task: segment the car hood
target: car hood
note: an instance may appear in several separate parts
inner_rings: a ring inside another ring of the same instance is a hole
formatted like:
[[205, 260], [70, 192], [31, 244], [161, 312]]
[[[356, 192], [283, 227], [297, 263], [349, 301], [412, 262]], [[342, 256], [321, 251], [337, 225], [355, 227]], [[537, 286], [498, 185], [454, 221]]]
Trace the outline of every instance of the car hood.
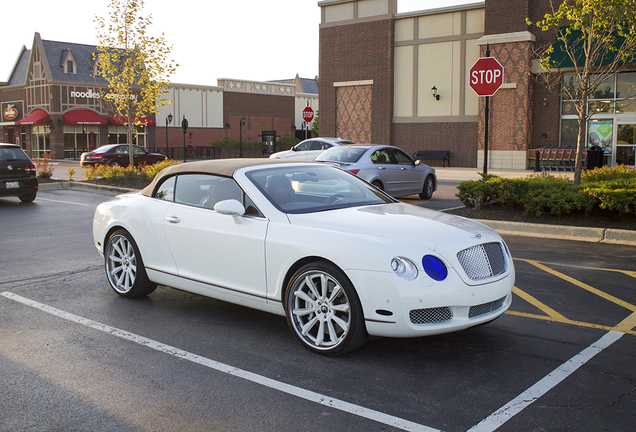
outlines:
[[282, 151], [274, 153], [270, 155], [270, 158], [284, 158], [288, 156], [293, 153], [295, 152], [291, 150], [285, 150], [287, 151]]
[[350, 235], [355, 235], [372, 238], [385, 238], [392, 241], [400, 241], [413, 244], [418, 244], [433, 250], [437, 249], [437, 245], [459, 238], [471, 238], [478, 242], [490, 239], [500, 239], [495, 231], [483, 224], [476, 221], [412, 205], [400, 203], [359, 207], [306, 214], [292, 214], [288, 215], [290, 222], [314, 228], [337, 231]]

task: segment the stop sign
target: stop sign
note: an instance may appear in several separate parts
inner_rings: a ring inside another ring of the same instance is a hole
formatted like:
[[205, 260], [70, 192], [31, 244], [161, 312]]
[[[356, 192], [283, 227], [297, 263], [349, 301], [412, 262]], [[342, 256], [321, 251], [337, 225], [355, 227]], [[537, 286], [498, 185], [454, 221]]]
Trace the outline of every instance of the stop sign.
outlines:
[[503, 83], [503, 74], [504, 68], [494, 57], [484, 57], [478, 59], [470, 69], [469, 74], [469, 84], [478, 96], [493, 96]]
[[308, 123], [312, 121], [314, 117], [314, 110], [310, 107], [305, 107], [302, 113], [303, 120]]

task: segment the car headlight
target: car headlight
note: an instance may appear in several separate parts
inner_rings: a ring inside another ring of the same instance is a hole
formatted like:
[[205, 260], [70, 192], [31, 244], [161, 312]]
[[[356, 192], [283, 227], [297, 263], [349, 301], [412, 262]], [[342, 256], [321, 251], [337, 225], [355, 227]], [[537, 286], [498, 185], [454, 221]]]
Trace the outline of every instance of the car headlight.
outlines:
[[407, 280], [413, 280], [417, 278], [418, 274], [417, 266], [413, 262], [406, 258], [402, 257], [394, 257], [391, 262], [391, 267], [395, 274], [400, 277]]
[[438, 258], [431, 255], [427, 255], [422, 258], [422, 263], [424, 270], [428, 276], [432, 279], [436, 281], [443, 281], [448, 275], [448, 270], [445, 264]]

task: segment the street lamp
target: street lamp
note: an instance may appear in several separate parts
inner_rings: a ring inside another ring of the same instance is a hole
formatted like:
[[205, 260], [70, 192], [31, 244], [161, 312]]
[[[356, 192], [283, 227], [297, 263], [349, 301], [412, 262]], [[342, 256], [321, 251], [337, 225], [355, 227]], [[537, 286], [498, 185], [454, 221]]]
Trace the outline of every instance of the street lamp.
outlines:
[[186, 159], [186, 132], [188, 128], [188, 121], [185, 116], [184, 114], [183, 116], [182, 125], [184, 137], [183, 139], [184, 159], [184, 163], [187, 162]]
[[172, 114], [169, 114], [166, 118], [166, 155], [168, 152], [168, 146], [169, 148], [168, 141], [168, 125], [172, 122], [173, 118]]
[[239, 143], [240, 151], [239, 156], [241, 157], [243, 156], [242, 151], [242, 128], [243, 126], [246, 122], [246, 118], [244, 117], [242, 117], [240, 121], [240, 139]]

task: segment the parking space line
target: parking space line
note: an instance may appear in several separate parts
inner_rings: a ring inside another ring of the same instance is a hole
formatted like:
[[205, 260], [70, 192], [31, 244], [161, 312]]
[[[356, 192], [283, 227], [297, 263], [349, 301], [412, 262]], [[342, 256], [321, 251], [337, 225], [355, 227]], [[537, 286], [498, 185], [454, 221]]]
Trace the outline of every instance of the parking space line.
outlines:
[[542, 311], [555, 320], [560, 321], [569, 321], [566, 317], [539, 301], [534, 297], [526, 293], [517, 287], [515, 286], [512, 291], [517, 295]]
[[557, 368], [545, 377], [511, 401], [467, 431], [470, 432], [490, 432], [494, 431], [537, 400], [564, 380], [595, 356], [611, 345], [622, 337], [624, 333], [610, 331], [593, 344], [588, 347]]
[[555, 311], [535, 298], [516, 287], [514, 287], [512, 292], [547, 314], [545, 315], [540, 315], [514, 311], [508, 310], [505, 314], [555, 322], [583, 327], [598, 329], [609, 331], [618, 331], [624, 333], [636, 335], [636, 331], [633, 330], [636, 325], [636, 313], [631, 315], [616, 326], [610, 326], [588, 323], [569, 319]]
[[552, 269], [537, 261], [524, 259], [519, 260], [526, 262], [546, 272], [562, 279], [588, 291], [609, 301], [632, 311], [632, 312], [636, 312], [636, 306], [595, 288], [590, 286], [571, 277]]
[[48, 199], [39, 197], [36, 199], [39, 201], [45, 201], [58, 203], [75, 205], [82, 206], [90, 207], [90, 205], [82, 203], [71, 202], [65, 201]]
[[0, 293], [4, 297], [55, 316], [123, 339], [160, 352], [239, 378], [272, 389], [309, 401], [393, 427], [407, 431], [441, 432], [436, 429], [350, 403], [275, 380], [203, 357], [156, 341], [85, 318], [9, 292]]

